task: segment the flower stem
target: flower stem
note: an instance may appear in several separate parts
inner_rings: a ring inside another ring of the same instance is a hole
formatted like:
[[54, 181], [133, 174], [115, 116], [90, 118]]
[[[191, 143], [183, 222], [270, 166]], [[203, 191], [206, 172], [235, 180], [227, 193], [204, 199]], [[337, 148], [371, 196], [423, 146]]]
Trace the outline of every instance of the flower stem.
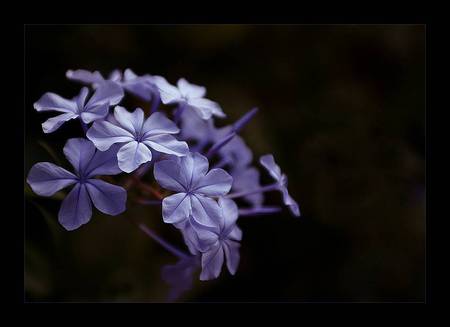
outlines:
[[267, 192], [270, 191], [277, 190], [279, 186], [278, 183], [274, 183], [269, 185], [263, 186], [259, 188], [247, 191], [245, 191], [234, 193], [229, 194], [224, 197], [231, 198], [236, 198], [245, 196], [257, 193]]
[[255, 216], [269, 214], [279, 212], [282, 210], [281, 207], [272, 207], [266, 206], [268, 207], [261, 207], [249, 208], [239, 209], [239, 216]]
[[189, 257], [189, 255], [180, 250], [159, 236], [152, 230], [144, 224], [135, 222], [137, 224], [138, 228], [155, 241], [168, 251], [179, 258], [182, 259]]

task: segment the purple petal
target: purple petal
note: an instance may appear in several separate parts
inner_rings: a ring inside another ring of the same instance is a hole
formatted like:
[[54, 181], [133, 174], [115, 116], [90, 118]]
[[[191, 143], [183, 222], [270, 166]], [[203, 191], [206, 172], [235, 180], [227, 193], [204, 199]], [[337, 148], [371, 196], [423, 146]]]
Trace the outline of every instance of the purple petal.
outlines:
[[117, 105], [114, 109], [114, 118], [118, 121], [122, 128], [123, 128], [132, 134], [137, 136], [141, 132], [144, 120], [144, 113], [142, 109], [136, 108], [133, 113], [128, 111], [124, 108]]
[[202, 98], [196, 98], [192, 99], [189, 99], [187, 103], [192, 108], [193, 108], [200, 117], [205, 120], [210, 119], [213, 115], [222, 118], [226, 116], [223, 112], [219, 105], [215, 102], [208, 99]]
[[218, 202], [221, 209], [221, 234], [226, 237], [231, 231], [234, 227], [238, 218], [238, 208], [236, 204], [233, 200], [221, 197]]
[[155, 112], [148, 117], [143, 126], [143, 132], [145, 133], [145, 137], [161, 134], [175, 134], [180, 131], [176, 124], [167, 118], [163, 113], [159, 112]]
[[104, 104], [109, 104], [110, 106], [118, 104], [124, 96], [123, 90], [121, 86], [115, 82], [109, 81], [105, 81], [98, 86], [95, 92], [91, 98], [90, 98], [85, 107], [88, 108]]
[[76, 171], [83, 175], [87, 166], [90, 162], [94, 155], [95, 151], [95, 147], [91, 141], [81, 138], [72, 138], [67, 141], [64, 147], [63, 151], [67, 159], [72, 165]]
[[239, 264], [240, 259], [240, 255], [239, 251], [240, 245], [238, 242], [230, 241], [230, 240], [223, 242], [223, 244], [222, 244], [226, 259], [226, 264], [229, 271], [233, 276], [236, 272]]
[[[231, 174], [233, 179], [232, 189], [238, 192], [248, 190], [257, 189], [261, 187], [260, 182], [260, 174], [258, 170], [253, 167], [249, 167], [249, 168], [233, 170]], [[259, 206], [263, 204], [264, 198], [263, 193], [254, 193], [244, 197], [244, 199], [254, 206]]]
[[113, 215], [117, 215], [125, 211], [126, 207], [127, 192], [124, 188], [96, 179], [90, 179], [86, 184], [87, 190], [94, 205], [97, 209], [106, 214]]
[[164, 188], [173, 191], [182, 192], [187, 190], [188, 182], [185, 177], [181, 175], [180, 164], [180, 160], [161, 160], [163, 161], [156, 162], [154, 166], [154, 176], [157, 182]]
[[162, 206], [162, 211], [163, 219], [165, 223], [177, 224], [185, 220], [189, 217], [189, 213], [191, 208], [191, 201], [189, 196], [185, 193], [178, 193], [167, 197], [163, 199]]
[[210, 196], [217, 196], [224, 195], [230, 191], [233, 179], [225, 170], [218, 168], [212, 169], [204, 176], [200, 178], [195, 186], [195, 192], [198, 193]]
[[189, 108], [185, 110], [181, 116], [181, 124], [180, 137], [183, 139], [191, 139], [193, 140], [210, 142], [214, 141], [214, 125], [212, 120], [203, 120], [195, 113], [193, 109]]
[[260, 157], [260, 162], [267, 170], [273, 178], [278, 182], [281, 178], [281, 170], [279, 166], [275, 163], [273, 155], [269, 154]]
[[241, 229], [236, 225], [235, 224], [229, 233], [228, 232], [227, 238], [231, 240], [237, 241], [241, 241], [242, 239], [243, 234]]
[[87, 107], [83, 111], [80, 116], [84, 123], [88, 124], [96, 120], [102, 119], [106, 117], [108, 115], [109, 111], [109, 105], [108, 103], [104, 103], [99, 105]]
[[62, 124], [69, 120], [73, 119], [78, 118], [78, 114], [77, 114], [71, 112], [67, 112], [54, 117], [48, 119], [42, 124], [42, 128], [44, 133], [51, 133], [58, 129]]
[[111, 145], [117, 143], [129, 142], [134, 140], [134, 136], [130, 132], [107, 121], [95, 121], [91, 127], [88, 131], [86, 135], [88, 139], [92, 141], [97, 148], [102, 151], [105, 151], [110, 148]]
[[181, 176], [184, 176], [187, 184], [184, 184], [191, 188], [191, 186], [197, 185], [198, 181], [207, 173], [209, 165], [208, 159], [202, 155], [198, 153], [189, 153], [188, 155], [180, 158], [180, 168]]
[[196, 223], [198, 223], [204, 229], [218, 233], [219, 233], [219, 226], [221, 218], [221, 210], [217, 202], [213, 199], [196, 194], [196, 195], [191, 196], [191, 200], [192, 216]]
[[206, 88], [204, 87], [191, 84], [185, 79], [184, 78], [180, 78], [177, 83], [177, 86], [179, 90], [182, 95], [183, 96], [187, 98], [200, 98], [206, 95]]
[[219, 245], [214, 247], [208, 251], [202, 254], [202, 271], [199, 279], [203, 281], [217, 278], [220, 274], [224, 260], [224, 253], [222, 248], [223, 247]]
[[122, 172], [118, 165], [117, 153], [120, 147], [119, 145], [113, 145], [106, 151], [96, 151], [92, 159], [89, 164], [86, 168], [85, 173], [87, 177], [92, 177], [98, 175], [114, 175], [118, 174]]
[[160, 135], [156, 135], [148, 137], [142, 141], [143, 143], [155, 150], [160, 152], [177, 156], [184, 156], [189, 153], [189, 149], [187, 143], [183, 141], [178, 141], [174, 136], [166, 134], [162, 134]]
[[163, 104], [168, 104], [180, 101], [182, 100], [182, 97], [180, 92], [177, 87], [174, 86], [167, 82], [167, 81], [164, 77], [158, 76], [153, 76], [153, 80], [158, 89], [160, 93], [161, 100]]
[[286, 187], [283, 187], [279, 190], [281, 190], [283, 197], [283, 201], [286, 206], [288, 206], [289, 209], [293, 215], [298, 217], [301, 215], [300, 212], [299, 207], [296, 201], [290, 196]]
[[34, 107], [36, 111], [40, 112], [41, 111], [55, 111], [68, 113], [69, 112], [73, 113], [77, 113], [77, 105], [75, 101], [66, 99], [54, 93], [48, 92], [43, 95], [38, 101], [34, 103]]
[[35, 193], [42, 196], [50, 196], [62, 189], [72, 184], [76, 183], [76, 176], [70, 172], [60, 167], [48, 162], [41, 162], [34, 165], [30, 170], [27, 178], [27, 182]]
[[84, 184], [76, 184], [74, 188], [71, 190], [63, 201], [59, 212], [58, 219], [61, 224], [66, 229], [70, 231], [76, 229], [82, 225], [87, 223], [90, 219], [92, 215], [92, 211], [91, 200]]
[[104, 79], [102, 75], [97, 71], [92, 72], [85, 70], [81, 69], [79, 70], [68, 70], [66, 73], [66, 77], [71, 80], [76, 81], [87, 84], [91, 84], [100, 83], [104, 82]]
[[131, 141], [121, 147], [117, 154], [118, 164], [121, 170], [125, 172], [129, 173], [137, 169], [143, 163], [151, 161], [152, 157], [152, 154], [150, 150], [145, 144], [135, 141]]

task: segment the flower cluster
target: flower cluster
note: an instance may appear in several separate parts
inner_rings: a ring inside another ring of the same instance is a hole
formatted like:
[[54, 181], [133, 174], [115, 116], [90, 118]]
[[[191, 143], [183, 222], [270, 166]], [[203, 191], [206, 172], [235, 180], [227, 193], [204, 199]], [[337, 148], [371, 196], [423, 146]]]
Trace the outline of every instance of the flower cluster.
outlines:
[[[224, 263], [232, 275], [236, 273], [240, 259], [239, 251], [242, 232], [237, 223], [239, 217], [267, 214], [280, 211], [281, 207], [264, 205], [264, 192], [279, 191], [283, 202], [294, 216], [300, 216], [299, 206], [287, 191], [287, 178], [270, 154], [261, 156], [259, 162], [275, 182], [268, 185], [260, 185], [260, 172], [253, 163], [253, 154], [239, 134], [258, 111], [255, 107], [231, 125], [222, 124], [226, 115], [218, 103], [206, 98], [206, 88], [192, 84], [182, 77], [174, 86], [161, 76], [144, 75], [140, 77], [128, 69], [123, 72], [114, 71], [106, 79], [98, 71], [90, 72], [85, 70], [67, 71], [66, 76], [70, 80], [85, 84], [78, 95], [69, 100], [55, 93], [45, 93], [33, 106], [38, 111], [55, 111], [61, 113], [43, 122], [42, 127], [44, 133], [54, 133], [70, 120], [79, 119], [84, 137], [69, 139], [63, 149], [64, 154], [73, 167], [74, 173], [48, 162], [37, 163], [30, 170], [27, 181], [34, 192], [42, 196], [51, 196], [66, 187], [73, 186], [62, 202], [59, 214], [59, 222], [66, 230], [73, 230], [88, 222], [92, 215], [92, 204], [102, 213], [115, 216], [124, 212], [131, 202], [160, 206], [164, 223], [172, 225], [179, 230], [190, 254], [180, 251], [162, 239], [141, 223], [139, 228], [180, 258], [179, 264], [162, 269], [164, 279], [180, 288], [186, 287], [173, 274], [180, 269], [191, 273], [201, 264], [200, 280], [217, 279]], [[141, 101], [148, 102], [148, 108], [125, 108], [120, 105], [126, 94], [138, 97]], [[157, 198], [130, 198], [129, 188], [134, 185], [151, 191]], [[105, 181], [103, 176], [128, 175], [118, 183], [118, 179], [108, 177], [107, 181], [116, 181], [118, 186]]]

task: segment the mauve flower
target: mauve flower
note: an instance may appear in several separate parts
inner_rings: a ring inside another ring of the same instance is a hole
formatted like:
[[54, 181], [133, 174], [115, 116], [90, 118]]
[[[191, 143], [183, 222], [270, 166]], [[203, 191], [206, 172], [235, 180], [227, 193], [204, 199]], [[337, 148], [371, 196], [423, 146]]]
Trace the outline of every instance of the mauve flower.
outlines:
[[114, 120], [108, 121], [96, 121], [88, 131], [86, 135], [95, 145], [99, 150], [104, 151], [108, 149], [112, 144], [119, 143], [122, 145], [117, 153], [118, 163], [121, 170], [128, 173], [132, 172], [142, 164], [152, 160], [152, 153], [150, 149], [160, 152], [177, 156], [185, 156], [189, 151], [187, 143], [179, 141], [171, 134], [177, 134], [179, 131], [178, 127], [163, 114], [159, 112], [153, 113], [144, 121], [144, 112], [139, 107], [133, 112], [129, 112], [123, 107], [117, 106], [114, 110]]
[[281, 172], [280, 167], [275, 163], [273, 155], [269, 154], [260, 157], [260, 163], [266, 168], [269, 173], [275, 180], [278, 184], [278, 190], [282, 192], [283, 197], [283, 201], [285, 205], [289, 208], [293, 215], [300, 216], [300, 212], [299, 207], [297, 203], [289, 194], [287, 188], [287, 176]]
[[[231, 170], [230, 174], [233, 178], [232, 190], [235, 192], [243, 192], [247, 190], [252, 190], [261, 188], [260, 181], [260, 174], [258, 170], [254, 167], [249, 166], [247, 167]], [[254, 193], [246, 195], [242, 197], [254, 207], [259, 207], [263, 204], [264, 196], [262, 192], [260, 193]]]
[[206, 251], [202, 251], [202, 271], [200, 276], [200, 280], [209, 280], [219, 277], [225, 258], [227, 267], [230, 273], [234, 275], [239, 264], [240, 258], [239, 249], [242, 236], [242, 231], [236, 224], [238, 217], [238, 209], [235, 203], [231, 199], [220, 198], [219, 201], [221, 212], [219, 224], [219, 228], [217, 232], [210, 231], [206, 231], [201, 235], [200, 240], [204, 247], [208, 245]]
[[105, 82], [98, 87], [90, 99], [86, 102], [87, 97], [89, 92], [87, 88], [83, 87], [79, 95], [71, 100], [62, 97], [54, 93], [49, 92], [44, 94], [38, 101], [34, 103], [34, 107], [38, 112], [45, 111], [55, 111], [63, 113], [51, 118], [42, 124], [44, 133], [50, 133], [55, 131], [65, 122], [72, 119], [79, 118], [86, 124], [90, 123], [95, 120], [102, 119], [108, 114], [110, 106], [115, 105], [120, 102], [124, 95], [122, 88], [112, 82]]
[[112, 148], [106, 152], [97, 151], [91, 141], [81, 138], [68, 139], [64, 148], [64, 154], [75, 170], [75, 174], [49, 162], [36, 163], [29, 172], [27, 182], [35, 193], [42, 196], [51, 196], [58, 191], [68, 186], [75, 184], [73, 188], [67, 195], [63, 201], [58, 215], [60, 224], [68, 230], [73, 230], [88, 222], [92, 215], [92, 202], [97, 209], [106, 214], [117, 215], [125, 211], [127, 194], [124, 188], [94, 178], [98, 175], [114, 175], [120, 173], [116, 158], [117, 148]]
[[193, 275], [194, 273], [200, 265], [199, 261], [199, 257], [191, 256], [179, 259], [177, 263], [173, 265], [165, 265], [161, 270], [161, 274], [162, 278], [165, 282], [169, 284], [170, 288], [169, 293], [167, 299], [169, 301], [174, 301], [178, 299], [183, 293], [191, 289], [193, 285]]
[[82, 69], [78, 70], [68, 70], [66, 73], [66, 77], [71, 80], [77, 81], [86, 84], [92, 85], [94, 89], [106, 81], [112, 81], [116, 83], [126, 91], [140, 98], [145, 101], [151, 100], [152, 96], [159, 93], [159, 91], [154, 83], [153, 79], [154, 77], [148, 74], [140, 76], [136, 75], [131, 69], [126, 69], [123, 74], [119, 70], [115, 70], [105, 79], [100, 72], [96, 71], [92, 72]]
[[[215, 102], [205, 98], [206, 92], [206, 88], [204, 87], [191, 84], [183, 78], [178, 79], [177, 86], [169, 84], [165, 78], [159, 76], [154, 79], [154, 84], [158, 87], [162, 103], [169, 104], [177, 103], [185, 109], [191, 109], [204, 120], [210, 119], [213, 115], [219, 117], [226, 117], [219, 105]], [[180, 107], [179, 110], [183, 110]]]
[[186, 224], [195, 222], [197, 226], [202, 226], [207, 229], [213, 229], [217, 228], [217, 223], [220, 212], [218, 204], [212, 197], [220, 196], [229, 192], [232, 184], [232, 178], [227, 172], [222, 169], [212, 169], [208, 172], [209, 164], [207, 158], [198, 153], [189, 153], [189, 155], [179, 158], [174, 158], [157, 162], [154, 167], [154, 176], [157, 182], [163, 187], [177, 193], [164, 198], [162, 204], [162, 212], [164, 222], [174, 224], [179, 228], [184, 228]]

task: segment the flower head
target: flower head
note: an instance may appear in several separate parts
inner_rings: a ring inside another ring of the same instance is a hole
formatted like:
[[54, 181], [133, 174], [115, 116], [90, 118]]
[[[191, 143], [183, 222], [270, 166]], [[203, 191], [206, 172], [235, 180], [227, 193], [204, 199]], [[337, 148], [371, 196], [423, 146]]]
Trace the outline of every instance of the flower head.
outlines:
[[275, 163], [273, 155], [269, 154], [260, 157], [260, 162], [262, 166], [264, 166], [269, 173], [274, 179], [278, 184], [278, 190], [282, 193], [283, 197], [283, 201], [285, 205], [289, 208], [293, 215], [300, 216], [300, 211], [297, 203], [289, 194], [287, 188], [287, 176], [281, 172], [280, 167]]
[[86, 124], [105, 117], [109, 111], [109, 107], [120, 102], [124, 95], [122, 89], [116, 84], [112, 82], [105, 82], [98, 87], [90, 99], [86, 101], [89, 92], [87, 88], [83, 87], [79, 95], [70, 100], [62, 97], [54, 93], [49, 92], [44, 94], [38, 101], [34, 103], [34, 107], [38, 112], [45, 111], [55, 111], [63, 113], [59, 115], [51, 118], [42, 124], [44, 133], [50, 133], [55, 131], [65, 122], [72, 119], [79, 118]]
[[63, 201], [59, 213], [59, 222], [68, 230], [73, 230], [88, 222], [92, 215], [92, 202], [97, 209], [106, 214], [117, 215], [124, 211], [127, 197], [126, 190], [121, 187], [94, 178], [98, 175], [114, 175], [120, 173], [116, 159], [117, 147], [104, 152], [97, 151], [91, 141], [81, 138], [68, 139], [64, 148], [64, 154], [74, 168], [75, 174], [68, 171], [63, 168], [48, 162], [37, 163], [31, 169], [28, 175], [27, 182], [35, 193], [42, 196], [51, 196], [58, 191], [70, 185], [75, 185]]
[[174, 224], [179, 228], [184, 228], [187, 223], [195, 223], [197, 227], [201, 226], [206, 229], [217, 229], [220, 213], [217, 202], [212, 197], [221, 196], [229, 192], [232, 184], [232, 178], [227, 172], [222, 169], [212, 169], [208, 172], [209, 164], [207, 158], [198, 153], [189, 153], [186, 157], [174, 158], [157, 162], [154, 167], [154, 175], [157, 182], [163, 187], [176, 193], [164, 198], [162, 204], [162, 213], [164, 222]]
[[204, 87], [191, 84], [183, 78], [179, 79], [176, 86], [169, 84], [165, 78], [159, 76], [154, 79], [155, 84], [158, 88], [160, 93], [161, 101], [165, 104], [170, 104], [177, 103], [191, 109], [200, 117], [205, 120], [210, 119], [213, 115], [219, 117], [226, 117], [219, 105], [215, 102], [205, 98], [206, 92], [206, 88]]
[[95, 145], [99, 150], [103, 151], [107, 150], [110, 146], [119, 142], [121, 146], [117, 154], [118, 164], [121, 170], [128, 173], [132, 172], [142, 164], [152, 160], [152, 154], [150, 149], [160, 152], [177, 156], [185, 156], [189, 151], [187, 143], [178, 141], [172, 134], [177, 134], [179, 131], [178, 127], [163, 114], [159, 112], [154, 113], [144, 120], [144, 112], [139, 107], [133, 112], [129, 112], [123, 107], [117, 106], [114, 110], [114, 119], [100, 121], [96, 121], [88, 131], [87, 136]]

